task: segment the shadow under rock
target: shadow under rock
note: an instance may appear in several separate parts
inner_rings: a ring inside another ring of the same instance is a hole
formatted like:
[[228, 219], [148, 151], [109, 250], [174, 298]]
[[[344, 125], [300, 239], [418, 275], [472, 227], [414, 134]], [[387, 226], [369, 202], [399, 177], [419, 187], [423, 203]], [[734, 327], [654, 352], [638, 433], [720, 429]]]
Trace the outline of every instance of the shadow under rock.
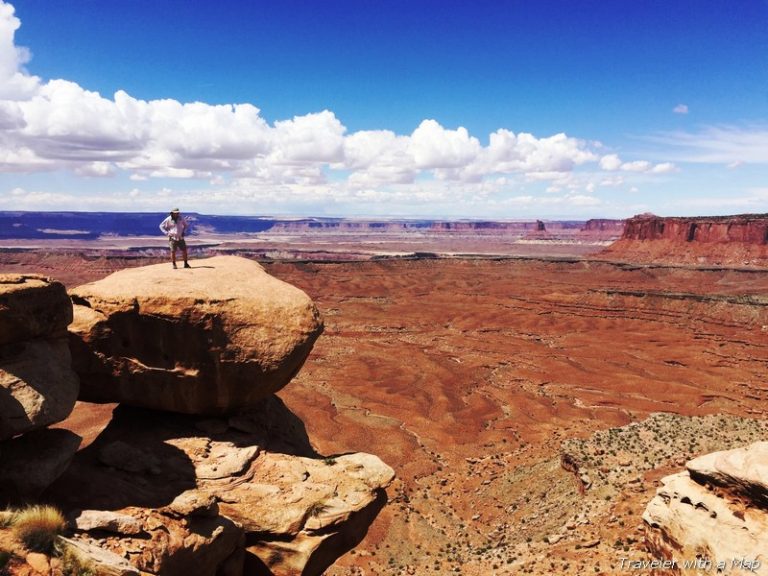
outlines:
[[67, 471], [43, 494], [43, 498], [67, 509], [90, 509], [115, 510], [130, 506], [156, 508], [168, 505], [181, 493], [196, 486], [195, 468], [189, 456], [181, 449], [169, 443], [190, 427], [184, 425], [183, 415], [119, 406], [114, 411], [112, 420], [91, 445], [77, 453]]
[[287, 407], [277, 395], [270, 395], [262, 400], [258, 406], [245, 412], [228, 418], [228, 424], [233, 428], [252, 435], [255, 442], [269, 452], [311, 458], [322, 457], [312, 446], [303, 421]]
[[78, 452], [68, 469], [44, 494], [44, 498], [68, 509], [89, 509], [116, 510], [131, 506], [150, 508], [159, 508], [169, 505], [181, 492], [198, 487], [195, 460], [199, 464], [204, 461], [212, 442], [229, 444], [234, 448], [257, 446], [270, 452], [313, 458], [321, 457], [311, 445], [303, 423], [276, 395], [264, 399], [257, 407], [240, 414], [220, 417], [196, 416], [137, 408], [121, 405], [115, 409], [112, 420], [91, 445]]
[[81, 436], [67, 430], [43, 428], [0, 442], [0, 457], [2, 461], [0, 468], [0, 506], [17, 506], [32, 501], [59, 477], [66, 469], [81, 443]]

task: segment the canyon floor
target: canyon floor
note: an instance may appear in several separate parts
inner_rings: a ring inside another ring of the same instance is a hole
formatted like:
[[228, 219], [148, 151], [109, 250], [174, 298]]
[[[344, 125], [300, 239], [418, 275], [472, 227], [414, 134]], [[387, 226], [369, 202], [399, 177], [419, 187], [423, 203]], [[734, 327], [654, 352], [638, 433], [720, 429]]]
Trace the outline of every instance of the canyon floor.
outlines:
[[[359, 450], [376, 454], [396, 470], [398, 478], [388, 492], [389, 500], [361, 543], [326, 572], [330, 575], [474, 574], [617, 574], [628, 560], [645, 560], [641, 515], [662, 476], [680, 470], [692, 456], [767, 438], [768, 270], [639, 265], [582, 258], [391, 258], [352, 262], [266, 262], [270, 273], [305, 290], [315, 301], [325, 320], [325, 331], [298, 377], [278, 394], [302, 420], [317, 451], [328, 456]], [[158, 261], [154, 259], [70, 253], [0, 252], [2, 272], [39, 272], [61, 280], [69, 287], [101, 277], [114, 269]], [[67, 424], [92, 439], [108, 417], [110, 407], [80, 404]]]

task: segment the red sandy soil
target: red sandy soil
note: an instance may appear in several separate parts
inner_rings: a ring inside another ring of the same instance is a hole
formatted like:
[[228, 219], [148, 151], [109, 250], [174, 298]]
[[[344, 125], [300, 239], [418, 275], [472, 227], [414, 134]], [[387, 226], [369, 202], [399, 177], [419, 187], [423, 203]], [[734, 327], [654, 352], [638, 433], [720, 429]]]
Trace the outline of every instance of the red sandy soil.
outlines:
[[[304, 422], [316, 449], [325, 455], [364, 450], [378, 455], [396, 470], [398, 478], [389, 492], [390, 500], [360, 545], [328, 571], [329, 575], [581, 573], [614, 573], [619, 555], [606, 543], [625, 538], [637, 553], [639, 516], [654, 493], [654, 480], [677, 468], [661, 465], [600, 509], [588, 525], [575, 528], [578, 545], [544, 545], [542, 539], [569, 520], [580, 497], [575, 477], [558, 466], [561, 442], [646, 418], [652, 411], [696, 415], [723, 413], [764, 418], [768, 389], [764, 384], [768, 353], [768, 271], [631, 265], [583, 260], [489, 259], [391, 260], [361, 262], [266, 264], [268, 272], [305, 290], [316, 301], [327, 326], [301, 373], [279, 395]], [[42, 272], [74, 286], [124, 266], [144, 264], [154, 260], [38, 255], [0, 254], [0, 271]], [[111, 409], [82, 404], [67, 424], [92, 436]]]
[[[503, 531], [509, 539], [542, 539], [555, 525], [544, 525], [530, 533], [515, 527], [509, 506], [518, 503], [520, 486], [514, 472], [516, 466], [530, 467], [558, 454], [561, 440], [643, 419], [653, 411], [698, 415], [722, 412], [763, 417], [767, 392], [763, 380], [768, 361], [768, 304], [740, 304], [737, 296], [766, 294], [768, 272], [710, 271], [665, 267], [638, 267], [592, 262], [440, 260], [349, 264], [274, 264], [269, 272], [308, 291], [324, 314], [326, 329], [302, 373], [280, 395], [301, 418], [320, 453], [367, 451], [377, 454], [396, 469], [400, 481], [392, 491], [395, 503], [382, 512], [359, 553], [377, 556], [347, 556], [338, 563], [343, 567], [362, 566], [368, 574], [389, 574], [387, 567], [423, 574], [443, 546], [442, 574], [459, 565], [462, 574], [475, 573], [467, 556], [448, 562], [447, 546], [461, 541], [463, 550], [479, 549]], [[547, 510], [545, 493], [573, 482], [562, 471], [550, 470], [532, 476], [538, 483], [522, 487], [537, 502], [535, 510]], [[632, 534], [655, 487], [651, 480], [631, 504], [632, 519], [617, 531]], [[508, 573], [482, 562], [475, 566], [477, 574]], [[482, 472], [470, 460], [496, 461], [500, 467]], [[626, 508], [634, 491], [628, 492], [617, 505]], [[613, 542], [618, 535], [592, 535]]]

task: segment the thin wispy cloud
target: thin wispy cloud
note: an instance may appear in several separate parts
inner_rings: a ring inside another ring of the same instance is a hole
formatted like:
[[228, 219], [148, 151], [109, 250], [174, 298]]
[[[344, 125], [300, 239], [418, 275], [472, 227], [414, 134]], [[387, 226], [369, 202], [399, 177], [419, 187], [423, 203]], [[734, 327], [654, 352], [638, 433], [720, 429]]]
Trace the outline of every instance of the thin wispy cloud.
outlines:
[[667, 156], [677, 162], [724, 164], [730, 167], [737, 167], [744, 164], [768, 164], [768, 124], [752, 124], [750, 125], [727, 125], [703, 127], [697, 131], [687, 132], [680, 131], [663, 133], [648, 137], [647, 140], [662, 148]]
[[678, 114], [685, 115], [689, 113], [689, 109], [687, 105], [685, 104], [679, 104], [674, 107], [672, 111], [676, 114]]

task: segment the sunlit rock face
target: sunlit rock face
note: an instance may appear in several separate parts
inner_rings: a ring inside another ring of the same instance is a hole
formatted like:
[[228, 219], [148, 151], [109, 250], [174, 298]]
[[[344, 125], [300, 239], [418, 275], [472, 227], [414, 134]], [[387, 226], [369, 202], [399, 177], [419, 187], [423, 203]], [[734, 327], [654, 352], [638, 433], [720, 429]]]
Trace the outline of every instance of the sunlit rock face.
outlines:
[[70, 331], [74, 365], [82, 380], [81, 399], [96, 402], [112, 402], [192, 414], [224, 413], [242, 410], [285, 386], [300, 369], [323, 327], [318, 311], [308, 296], [300, 290], [267, 274], [259, 264], [245, 258], [222, 256], [192, 262], [192, 269], [173, 269], [170, 263], [123, 270], [101, 280], [72, 289], [75, 319]]
[[[747, 447], [708, 454], [689, 461], [685, 471], [664, 478], [655, 498], [649, 503], [643, 516], [645, 524], [647, 545], [654, 555], [676, 561], [677, 573], [694, 574], [712, 572], [768, 574], [768, 559], [765, 555], [768, 542], [768, 442], [758, 442]], [[698, 563], [691, 561], [698, 558]]]
[[768, 261], [768, 214], [710, 217], [661, 217], [645, 214], [628, 219], [625, 224], [622, 237], [603, 253], [607, 256], [640, 262], [657, 262], [712, 265], [764, 266]]

